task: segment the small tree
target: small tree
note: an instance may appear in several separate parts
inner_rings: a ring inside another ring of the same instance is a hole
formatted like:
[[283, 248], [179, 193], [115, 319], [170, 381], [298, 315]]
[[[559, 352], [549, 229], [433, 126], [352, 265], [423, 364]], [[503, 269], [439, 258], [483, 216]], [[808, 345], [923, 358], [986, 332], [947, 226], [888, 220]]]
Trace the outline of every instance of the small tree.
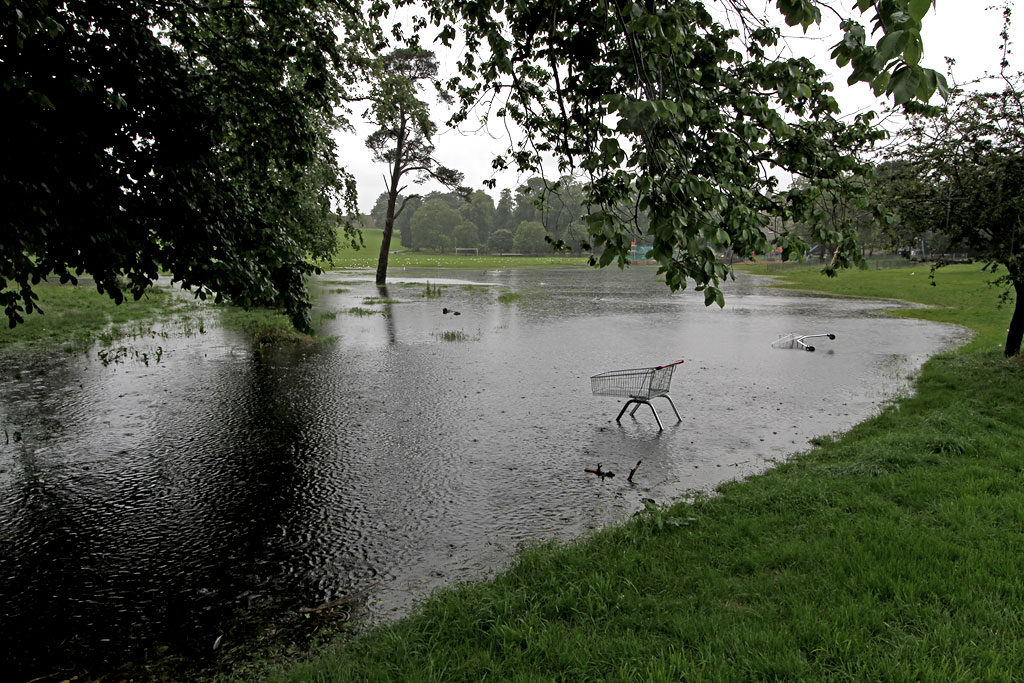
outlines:
[[369, 216], [372, 227], [377, 228], [383, 228], [386, 222], [387, 208], [390, 195], [386, 192], [382, 192], [378, 197], [373, 208], [371, 210]]
[[513, 249], [514, 241], [514, 235], [510, 230], [504, 229], [498, 229], [491, 234], [488, 240], [487, 245], [488, 249], [493, 253], [509, 252]]
[[475, 190], [458, 210], [464, 219], [476, 226], [480, 239], [486, 239], [494, 229], [495, 209], [493, 199], [485, 192], [481, 190]]
[[547, 233], [541, 223], [536, 221], [523, 221], [518, 226], [515, 232], [513, 245], [516, 251], [524, 253], [535, 254], [540, 254], [545, 250], [550, 248], [545, 240]]
[[405, 208], [408, 196], [400, 206], [396, 206], [400, 193], [405, 189], [403, 178], [412, 173], [417, 183], [433, 179], [452, 189], [462, 182], [462, 174], [438, 164], [434, 157], [434, 147], [431, 140], [437, 128], [430, 118], [428, 106], [418, 96], [421, 82], [434, 80], [437, 74], [438, 64], [433, 54], [419, 48], [404, 48], [393, 51], [380, 60], [377, 81], [371, 90], [369, 112], [377, 128], [365, 141], [377, 161], [388, 164], [389, 174], [386, 178], [388, 201], [385, 215], [384, 230], [376, 275], [376, 284], [385, 285], [389, 253], [395, 221]]
[[512, 193], [510, 189], [503, 189], [500, 194], [500, 197], [495, 209], [493, 230], [510, 230], [512, 226], [512, 213], [514, 205], [512, 197]]
[[400, 194], [401, 204], [403, 209], [401, 214], [395, 217], [393, 229], [398, 230], [400, 235], [400, 242], [403, 247], [412, 248], [414, 242], [412, 234], [411, 219], [423, 204], [422, 197], [415, 195], [403, 199]]
[[997, 275], [995, 282], [1005, 287], [1004, 300], [1008, 300], [1011, 286], [1016, 293], [1016, 301], [1003, 352], [1008, 356], [1019, 354], [1024, 333], [1024, 86], [1024, 75], [1004, 77], [1001, 91], [970, 94], [956, 90], [948, 105], [937, 115], [915, 115], [904, 137], [904, 144], [897, 153], [898, 163], [890, 166], [891, 189], [894, 205], [903, 216], [903, 224], [910, 227], [909, 234], [918, 237], [929, 229], [945, 234], [952, 248], [962, 247], [975, 250], [989, 264], [985, 267]]
[[477, 248], [480, 242], [478, 229], [476, 225], [468, 221], [464, 221], [456, 226], [453, 231], [452, 236], [456, 247], [469, 248]]
[[[451, 236], [455, 226], [461, 222], [458, 212], [451, 208], [442, 199], [431, 199], [418, 209], [411, 219], [410, 224], [413, 234], [413, 247], [417, 249], [444, 249], [451, 241]], [[439, 238], [445, 237], [447, 241]]]

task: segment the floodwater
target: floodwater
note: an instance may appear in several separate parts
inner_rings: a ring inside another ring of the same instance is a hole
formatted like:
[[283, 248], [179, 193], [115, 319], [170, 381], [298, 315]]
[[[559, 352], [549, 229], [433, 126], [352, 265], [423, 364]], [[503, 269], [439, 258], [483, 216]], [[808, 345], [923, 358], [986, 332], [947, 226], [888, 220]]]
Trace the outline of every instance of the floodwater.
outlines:
[[[671, 294], [648, 267], [626, 271], [578, 269], [392, 273], [387, 304], [363, 301], [381, 295], [368, 273], [327, 273], [317, 283], [317, 313], [340, 312], [320, 329], [335, 340], [255, 351], [244, 334], [209, 325], [205, 333], [137, 339], [113, 362], [102, 362], [95, 347], [89, 355], [0, 361], [0, 431], [0, 496], [0, 657], [15, 680], [86, 666], [112, 668], [159, 654], [196, 656], [234, 647], [296, 610], [344, 598], [379, 619], [399, 616], [436, 587], [484, 577], [506, 566], [519, 547], [538, 540], [565, 539], [629, 518], [649, 497], [661, 503], [754, 472], [807, 447], [808, 438], [850, 428], [901, 392], [925, 358], [964, 339], [959, 328], [878, 315], [884, 302], [801, 295], [758, 288], [756, 277], [744, 276], [727, 288], [727, 307], [705, 309], [702, 296], [689, 291]], [[619, 400], [591, 395], [589, 376], [607, 370], [658, 365], [680, 359], [671, 391], [683, 419], [678, 423], [664, 399], [654, 401], [666, 429], [660, 433], [648, 406], [616, 423]], [[835, 341], [818, 340], [816, 353], [771, 348], [771, 341], [789, 332], [836, 334]], [[424, 298], [426, 282], [443, 286], [442, 297]], [[618, 476], [602, 479], [583, 471], [599, 465]], [[503, 291], [523, 294], [518, 302], [499, 303]], [[356, 305], [376, 312], [362, 317], [347, 312]], [[625, 475], [642, 458], [632, 484]]]

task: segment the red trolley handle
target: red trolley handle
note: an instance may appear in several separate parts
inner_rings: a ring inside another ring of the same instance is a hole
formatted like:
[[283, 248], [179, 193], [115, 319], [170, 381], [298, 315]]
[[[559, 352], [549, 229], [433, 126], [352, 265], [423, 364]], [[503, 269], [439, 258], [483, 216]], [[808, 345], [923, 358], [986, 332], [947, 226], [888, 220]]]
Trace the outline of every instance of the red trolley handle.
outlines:
[[655, 367], [654, 370], [658, 370], [677, 365], [684, 363], [684, 360], [681, 359], [674, 362]]

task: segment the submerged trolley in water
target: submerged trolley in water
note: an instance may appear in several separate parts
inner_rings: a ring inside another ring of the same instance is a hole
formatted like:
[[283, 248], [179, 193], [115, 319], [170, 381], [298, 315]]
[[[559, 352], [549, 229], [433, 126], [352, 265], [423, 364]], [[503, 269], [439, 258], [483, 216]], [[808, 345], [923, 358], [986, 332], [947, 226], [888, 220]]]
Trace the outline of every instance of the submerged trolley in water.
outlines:
[[678, 421], [682, 420], [668, 392], [675, 367], [683, 363], [683, 359], [669, 364], [653, 367], [609, 371], [591, 377], [593, 395], [612, 396], [628, 399], [615, 420], [620, 421], [622, 416], [631, 404], [635, 404], [630, 414], [631, 418], [642, 404], [649, 404], [661, 431], [664, 427], [650, 399], [661, 397], [667, 399], [676, 415]]
[[772, 348], [789, 349], [796, 348], [811, 352], [815, 351], [815, 347], [805, 342], [806, 339], [826, 337], [831, 340], [834, 340], [836, 335], [832, 333], [828, 333], [807, 335], [800, 335], [795, 333], [783, 336], [772, 343]]

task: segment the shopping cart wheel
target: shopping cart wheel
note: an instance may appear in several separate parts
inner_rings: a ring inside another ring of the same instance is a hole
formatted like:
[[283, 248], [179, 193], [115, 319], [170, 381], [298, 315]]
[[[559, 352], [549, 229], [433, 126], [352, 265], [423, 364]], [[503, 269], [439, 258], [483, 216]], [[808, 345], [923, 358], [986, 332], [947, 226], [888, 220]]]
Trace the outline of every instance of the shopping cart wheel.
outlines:
[[831, 333], [827, 335], [830, 340], [834, 340], [836, 337], [836, 335]]
[[813, 346], [807, 346], [806, 349], [809, 352], [813, 352], [815, 351], [815, 347]]

